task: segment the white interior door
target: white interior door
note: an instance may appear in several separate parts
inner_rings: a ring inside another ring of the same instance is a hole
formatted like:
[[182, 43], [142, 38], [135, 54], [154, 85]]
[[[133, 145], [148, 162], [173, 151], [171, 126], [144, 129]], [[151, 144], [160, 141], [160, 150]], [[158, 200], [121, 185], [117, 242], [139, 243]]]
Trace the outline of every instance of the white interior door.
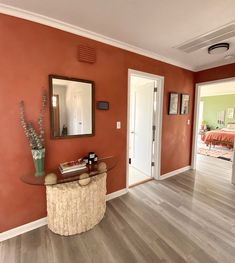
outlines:
[[71, 102], [73, 109], [73, 120], [74, 118], [73, 126], [73, 130], [74, 134], [82, 134], [83, 132], [83, 111], [83, 99], [82, 99], [83, 97], [81, 93], [78, 93], [73, 95], [73, 100], [72, 98]]
[[154, 80], [153, 82], [140, 86], [134, 87], [131, 91], [131, 107], [130, 140], [130, 151], [131, 165], [145, 174], [151, 177], [151, 173], [152, 167], [151, 165], [152, 161], [152, 152], [153, 134], [152, 130], [153, 122], [153, 112], [154, 90]]
[[68, 122], [68, 134], [71, 135], [78, 134], [82, 134], [83, 130], [83, 96], [82, 92], [77, 92], [71, 89], [68, 95], [67, 102], [68, 118], [67, 116]]

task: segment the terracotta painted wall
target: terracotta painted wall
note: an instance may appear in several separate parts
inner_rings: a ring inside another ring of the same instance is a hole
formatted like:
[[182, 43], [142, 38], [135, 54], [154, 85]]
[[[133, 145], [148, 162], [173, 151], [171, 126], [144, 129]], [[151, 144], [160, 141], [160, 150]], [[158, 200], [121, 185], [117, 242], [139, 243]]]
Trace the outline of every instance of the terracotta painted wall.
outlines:
[[222, 79], [235, 77], [235, 63], [231, 64], [210, 69], [201, 71], [195, 73], [195, 83], [207, 82], [208, 81], [218, 80]]
[[[96, 135], [92, 137], [61, 140], [50, 140], [49, 135], [49, 111], [48, 107], [45, 118], [46, 136], [46, 165], [48, 169], [55, 168], [60, 162], [77, 158], [93, 150], [100, 156], [119, 155], [119, 162], [117, 166], [108, 176], [107, 188], [109, 193], [125, 188], [126, 182], [126, 138], [127, 116], [127, 84], [128, 68], [165, 76], [165, 91], [164, 98], [161, 167], [162, 174], [190, 165], [191, 149], [192, 125], [187, 125], [187, 120], [192, 121], [194, 74], [190, 71], [107, 45], [42, 25], [9, 16], [0, 15], [0, 56], [1, 60], [0, 67], [0, 109], [1, 117], [0, 140], [1, 144], [0, 157], [0, 232], [10, 229], [46, 216], [45, 187], [30, 186], [21, 182], [20, 178], [23, 174], [32, 173], [34, 170], [29, 147], [20, 125], [18, 104], [21, 99], [25, 101], [27, 117], [33, 121], [37, 119], [40, 107], [41, 96], [44, 89], [48, 91], [48, 74], [55, 74], [93, 80], [95, 84], [96, 100], [106, 100], [110, 102], [110, 111], [96, 111], [95, 123], [96, 127]], [[167, 116], [168, 106], [168, 95], [170, 91], [182, 92], [191, 94], [190, 114], [186, 116]], [[94, 46], [97, 52], [97, 61], [94, 65], [78, 62], [77, 57], [78, 47], [80, 43]], [[122, 130], [116, 130], [114, 124], [118, 120], [122, 122]]]

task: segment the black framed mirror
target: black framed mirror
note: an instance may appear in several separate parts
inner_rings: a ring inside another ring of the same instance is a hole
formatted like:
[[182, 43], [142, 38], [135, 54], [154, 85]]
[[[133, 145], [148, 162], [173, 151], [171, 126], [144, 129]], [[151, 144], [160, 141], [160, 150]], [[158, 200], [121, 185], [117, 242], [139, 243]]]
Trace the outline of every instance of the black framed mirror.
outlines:
[[50, 110], [50, 120], [51, 138], [57, 139], [86, 136], [93, 136], [95, 130], [94, 123], [94, 83], [93, 81], [54, 75], [49, 75], [49, 88]]

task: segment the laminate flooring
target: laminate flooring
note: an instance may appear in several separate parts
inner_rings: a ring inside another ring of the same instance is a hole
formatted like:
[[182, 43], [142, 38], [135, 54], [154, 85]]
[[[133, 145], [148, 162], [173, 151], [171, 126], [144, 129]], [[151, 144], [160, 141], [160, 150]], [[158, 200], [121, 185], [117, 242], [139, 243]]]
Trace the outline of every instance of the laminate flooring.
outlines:
[[187, 262], [210, 263], [214, 262], [227, 263], [235, 263], [235, 185], [230, 184], [231, 168], [232, 163], [205, 156], [199, 156], [197, 171], [188, 171], [173, 177], [160, 181], [153, 180], [141, 185], [131, 188], [128, 194], [122, 196], [107, 202], [107, 211], [103, 220], [94, 229], [82, 234], [68, 237], [64, 237], [54, 234], [45, 227], [40, 228], [3, 242], [0, 245], [0, 263], [108, 263], [114, 263], [175, 262]]

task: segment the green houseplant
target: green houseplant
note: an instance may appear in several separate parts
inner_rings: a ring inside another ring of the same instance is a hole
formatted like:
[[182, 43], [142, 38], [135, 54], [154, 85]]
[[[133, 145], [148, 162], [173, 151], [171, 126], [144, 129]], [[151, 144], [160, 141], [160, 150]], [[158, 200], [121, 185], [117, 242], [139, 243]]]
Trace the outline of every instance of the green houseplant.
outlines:
[[45, 148], [44, 147], [45, 137], [44, 139], [45, 132], [43, 124], [43, 118], [46, 107], [46, 104], [47, 98], [46, 94], [43, 94], [42, 99], [42, 104], [38, 120], [38, 124], [39, 128], [38, 133], [33, 126], [32, 122], [26, 120], [25, 113], [24, 101], [20, 101], [20, 118], [21, 124], [24, 130], [24, 132], [28, 140], [30, 147], [31, 147], [32, 155], [35, 167], [35, 176], [41, 176], [45, 175], [44, 168]]

